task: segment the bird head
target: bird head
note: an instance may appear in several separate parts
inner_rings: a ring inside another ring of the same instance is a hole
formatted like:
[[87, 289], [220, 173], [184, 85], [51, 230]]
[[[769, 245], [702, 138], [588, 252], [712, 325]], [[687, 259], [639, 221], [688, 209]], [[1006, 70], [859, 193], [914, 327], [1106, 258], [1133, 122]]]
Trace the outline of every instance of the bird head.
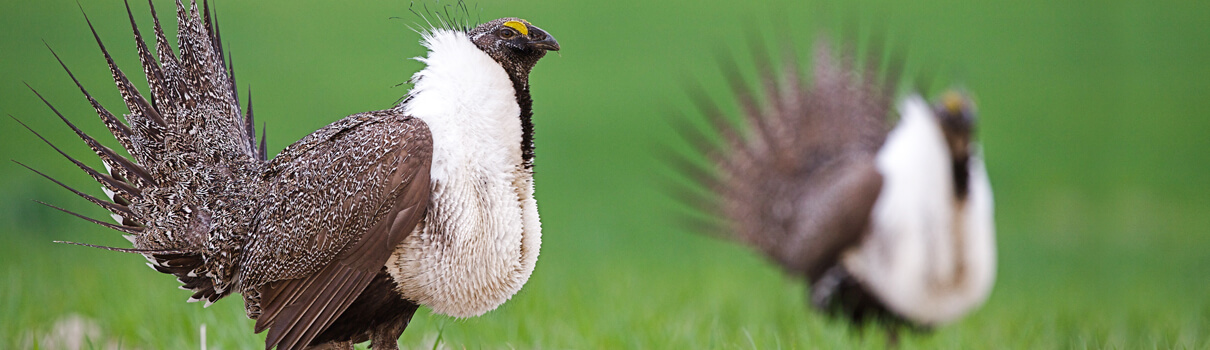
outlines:
[[520, 18], [508, 17], [494, 20], [480, 25], [472, 29], [467, 33], [472, 42], [481, 50], [485, 52], [507, 70], [510, 75], [517, 77], [527, 76], [537, 62], [549, 51], [557, 51], [561, 48], [555, 38], [543, 30]]
[[969, 157], [975, 126], [975, 107], [969, 95], [955, 90], [951, 90], [943, 94], [933, 108], [944, 133], [948, 147], [955, 159], [964, 159]]

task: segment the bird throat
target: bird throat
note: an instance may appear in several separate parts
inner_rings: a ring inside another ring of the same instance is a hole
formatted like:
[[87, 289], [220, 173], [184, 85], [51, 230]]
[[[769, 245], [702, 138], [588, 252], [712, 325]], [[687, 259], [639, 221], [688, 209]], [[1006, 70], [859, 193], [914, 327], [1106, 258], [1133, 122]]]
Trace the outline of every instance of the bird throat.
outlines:
[[521, 144], [523, 164], [526, 169], [533, 169], [534, 147], [534, 129], [532, 121], [532, 100], [529, 87], [527, 72], [524, 75], [510, 74], [510, 80], [512, 80], [514, 89], [516, 94], [516, 99], [521, 111], [519, 116], [522, 129], [522, 139]]

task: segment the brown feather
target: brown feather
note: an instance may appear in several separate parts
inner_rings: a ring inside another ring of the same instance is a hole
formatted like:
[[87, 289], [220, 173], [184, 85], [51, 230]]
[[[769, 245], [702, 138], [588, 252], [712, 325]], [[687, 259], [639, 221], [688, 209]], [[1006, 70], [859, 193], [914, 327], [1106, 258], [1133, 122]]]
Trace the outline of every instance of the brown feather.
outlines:
[[83, 246], [100, 249], [126, 253], [147, 254], [167, 254], [182, 253], [181, 251], [168, 249], [133, 249], [119, 248], [96, 245], [67, 241], [54, 241], [55, 243], [75, 245]]
[[127, 206], [106, 201], [81, 192], [53, 178], [46, 174], [32, 168], [20, 162], [14, 161], [14, 162], [29, 170], [34, 172], [68, 190], [92, 203], [93, 203], [114, 213], [125, 217], [134, 215]]
[[[262, 232], [294, 232], [311, 234], [310, 239], [296, 235], [290, 238], [291, 242], [307, 241], [314, 247], [346, 245], [337, 255], [306, 255], [310, 252], [330, 253], [292, 243], [303, 255], [290, 257], [284, 262], [281, 254], [251, 250], [242, 280], [253, 285], [255, 280], [287, 277], [309, 269], [305, 264], [285, 271], [279, 267], [291, 263], [313, 261], [322, 268], [301, 278], [270, 283], [263, 288], [260, 302], [262, 311], [256, 322], [256, 331], [268, 330], [266, 348], [293, 349], [307, 345], [330, 325], [360, 294], [383, 266], [395, 247], [406, 237], [423, 217], [429, 196], [429, 159], [431, 151], [431, 136], [419, 120], [399, 116], [390, 110], [349, 117], [326, 128], [292, 146], [274, 161], [270, 176], [294, 180], [280, 183], [284, 188], [276, 193], [304, 195], [293, 200], [283, 198], [274, 202], [289, 206], [271, 206], [261, 213], [268, 219], [282, 214], [297, 215], [301, 213], [283, 211], [311, 201], [304, 193], [294, 192], [290, 186], [311, 182], [309, 176], [346, 182], [324, 184], [334, 188], [361, 187], [353, 192], [368, 195], [363, 200], [331, 203], [326, 215], [311, 215], [263, 220], [277, 225], [296, 224], [310, 228], [304, 232], [278, 227], [264, 227]], [[360, 161], [381, 162], [381, 166], [359, 163], [339, 165], [356, 156], [328, 161], [330, 148], [372, 150], [376, 155]], [[354, 173], [344, 176], [329, 176], [325, 173], [364, 168], [368, 173]], [[365, 142], [380, 143], [384, 140], [397, 140], [371, 146]], [[367, 222], [357, 214], [372, 219]], [[314, 164], [322, 169], [309, 169]]]
[[123, 148], [129, 150], [134, 148], [130, 139], [132, 132], [128, 126], [119, 120], [110, 112], [100, 105], [98, 101], [91, 96], [57, 54], [47, 43], [46, 46], [72, 80], [85, 96], [111, 133]]
[[139, 227], [134, 227], [122, 226], [99, 221], [81, 214], [64, 209], [60, 207], [49, 204], [45, 202], [35, 200], [35, 202], [60, 211], [77, 217], [86, 221], [102, 226], [128, 234], [136, 235], [141, 233], [143, 229]]
[[176, 94], [176, 90], [175, 82], [169, 82], [163, 70], [153, 56], [142, 36], [139, 30], [129, 5], [128, 0], [124, 0], [124, 2], [135, 40], [138, 54], [148, 85], [152, 98], [153, 108], [170, 116], [174, 114], [178, 110], [175, 105], [167, 102], [179, 99], [175, 96], [171, 94]]
[[165, 64], [170, 63], [176, 64], [177, 59], [168, 43], [165, 34], [159, 21], [159, 17], [156, 12], [154, 4], [152, 0], [148, 0], [148, 4], [151, 12], [154, 23], [154, 28], [156, 40], [156, 50], [160, 61]]

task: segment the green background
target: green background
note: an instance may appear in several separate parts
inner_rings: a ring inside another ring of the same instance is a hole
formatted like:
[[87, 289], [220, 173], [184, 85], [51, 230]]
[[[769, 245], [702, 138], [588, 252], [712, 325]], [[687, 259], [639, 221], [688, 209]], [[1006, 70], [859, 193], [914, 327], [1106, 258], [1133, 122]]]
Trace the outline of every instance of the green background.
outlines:
[[[479, 318], [459, 320], [420, 311], [400, 343], [413, 347], [490, 348], [882, 348], [887, 335], [805, 312], [802, 284], [743, 248], [687, 232], [672, 219], [678, 205], [666, 195], [668, 170], [655, 155], [664, 147], [684, 148], [667, 121], [671, 112], [692, 110], [685, 86], [699, 83], [730, 107], [716, 57], [731, 53], [750, 68], [749, 43], [790, 44], [780, 49], [806, 53], [820, 29], [846, 33], [846, 23], [858, 23], [858, 39], [880, 31], [907, 49], [909, 73], [936, 66], [937, 86], [958, 85], [973, 91], [980, 109], [980, 135], [996, 195], [999, 262], [997, 286], [984, 308], [933, 333], [904, 335], [903, 348], [1210, 348], [1210, 256], [1208, 180], [1210, 155], [1210, 1], [1004, 1], [728, 2], [619, 0], [582, 2], [486, 1], [471, 6], [480, 19], [520, 15], [555, 35], [564, 50], [546, 57], [532, 74], [537, 146], [537, 191], [544, 227], [542, 257], [528, 285], [503, 307]], [[103, 218], [103, 212], [19, 166], [5, 162], [0, 173], [0, 348], [45, 347], [48, 334], [74, 314], [84, 318], [94, 348], [198, 348], [203, 323], [210, 348], [255, 348], [263, 345], [235, 297], [208, 308], [182, 302], [189, 296], [172, 278], [148, 271], [141, 257], [50, 243], [59, 239], [124, 246], [118, 234], [32, 203], [35, 198]], [[218, 4], [220, 23], [242, 87], [253, 86], [257, 119], [268, 123], [270, 153], [345, 115], [390, 107], [408, 88], [400, 85], [421, 65], [407, 58], [422, 55], [408, 1], [223, 1]], [[107, 131], [40, 41], [52, 46], [101, 103], [117, 113], [123, 106], [76, 4], [71, 0], [5, 1], [0, 4], [0, 113], [18, 117], [74, 155], [99, 168], [100, 162], [21, 84], [28, 81], [85, 130], [100, 136]], [[98, 186], [10, 119], [0, 120], [0, 158], [19, 160], [99, 196]], [[145, 92], [125, 11], [119, 1], [81, 1], [115, 58]], [[144, 34], [152, 22], [144, 2], [131, 5]], [[175, 29], [170, 1], [155, 1], [167, 27]]]

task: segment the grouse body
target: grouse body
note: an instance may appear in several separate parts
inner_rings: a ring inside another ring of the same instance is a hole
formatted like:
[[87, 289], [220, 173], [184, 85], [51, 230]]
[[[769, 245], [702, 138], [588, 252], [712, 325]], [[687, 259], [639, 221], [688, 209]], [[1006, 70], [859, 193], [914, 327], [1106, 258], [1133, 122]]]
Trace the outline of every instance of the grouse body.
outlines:
[[809, 303], [821, 311], [859, 321], [873, 318], [925, 328], [953, 321], [982, 304], [990, 292], [995, 272], [995, 249], [991, 190], [978, 144], [974, 142], [974, 105], [964, 93], [952, 92], [931, 106], [913, 91], [895, 103], [902, 61], [891, 62], [884, 71], [876, 47], [871, 57], [860, 61], [850, 45], [838, 55], [826, 40], [819, 40], [810, 66], [809, 81], [800, 74], [797, 61], [789, 58], [779, 73], [763, 65], [759, 91], [749, 91], [736, 73], [730, 76], [740, 107], [740, 116], [733, 123], [708, 102], [701, 103], [712, 127], [705, 131], [683, 128], [707, 164], [704, 168], [685, 161], [682, 170], [692, 182], [690, 193], [705, 193], [705, 197], [689, 196], [689, 202], [708, 217], [696, 225], [758, 250], [791, 274], [809, 281]]
[[426, 305], [438, 313], [461, 317], [481, 315], [506, 301], [526, 283], [535, 265], [540, 245], [540, 225], [533, 193], [533, 129], [528, 74], [541, 57], [560, 46], [550, 34], [520, 18], [502, 18], [473, 27], [451, 20], [421, 33], [428, 53], [407, 97], [393, 108], [347, 116], [303, 138], [269, 159], [262, 132], [258, 143], [249, 94], [246, 111], [241, 106], [230, 61], [223, 51], [222, 39], [206, 5], [176, 3], [179, 50], [171, 49], [153, 8], [155, 53], [147, 46], [127, 5], [142, 68], [150, 86], [146, 95], [134, 87], [92, 30], [129, 112], [123, 121], [103, 107], [76, 81], [104, 124], [132, 158], [119, 155], [59, 116], [103, 160], [104, 172], [67, 157], [103, 186], [108, 199], [71, 191], [111, 212], [117, 224], [87, 219], [125, 233], [134, 248], [101, 248], [144, 255], [156, 271], [173, 275], [193, 294], [190, 300], [212, 303], [234, 292], [243, 295], [247, 316], [256, 320], [256, 332], [267, 331], [266, 349], [351, 348], [353, 343], [371, 340], [373, 349], [392, 349], [419, 305]]

